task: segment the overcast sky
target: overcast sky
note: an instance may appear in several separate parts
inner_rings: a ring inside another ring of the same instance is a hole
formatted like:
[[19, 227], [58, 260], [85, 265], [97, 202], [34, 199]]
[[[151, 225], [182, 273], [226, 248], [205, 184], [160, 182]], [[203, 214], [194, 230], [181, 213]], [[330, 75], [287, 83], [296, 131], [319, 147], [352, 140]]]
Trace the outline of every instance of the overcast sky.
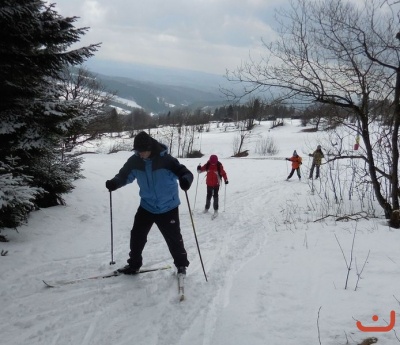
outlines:
[[102, 46], [96, 54], [95, 59], [137, 63], [167, 67], [174, 67], [223, 75], [227, 69], [233, 70], [251, 55], [259, 56], [261, 47], [261, 38], [268, 40], [274, 37], [274, 10], [288, 0], [55, 0], [48, 2], [55, 3], [59, 14], [66, 17], [73, 16], [80, 17], [75, 26], [80, 27], [89, 26], [90, 30], [82, 39], [80, 45], [102, 42]]

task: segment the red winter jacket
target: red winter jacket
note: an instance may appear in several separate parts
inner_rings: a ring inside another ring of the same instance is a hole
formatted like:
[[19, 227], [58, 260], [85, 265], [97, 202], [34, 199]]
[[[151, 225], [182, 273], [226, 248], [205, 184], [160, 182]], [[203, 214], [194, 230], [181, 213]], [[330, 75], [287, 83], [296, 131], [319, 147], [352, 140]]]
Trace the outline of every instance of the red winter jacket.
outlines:
[[302, 159], [301, 157], [297, 155], [298, 156], [291, 156], [293, 157], [286, 159], [292, 162], [292, 169], [298, 169], [302, 163]]
[[[225, 182], [228, 180], [227, 175], [223, 167], [222, 163], [218, 162], [217, 164], [212, 164], [208, 162], [202, 166], [198, 172], [207, 172], [206, 181], [206, 185], [210, 187], [216, 187], [220, 185], [221, 177], [223, 178]], [[219, 165], [219, 174], [218, 171], [218, 166], [216, 165]]]

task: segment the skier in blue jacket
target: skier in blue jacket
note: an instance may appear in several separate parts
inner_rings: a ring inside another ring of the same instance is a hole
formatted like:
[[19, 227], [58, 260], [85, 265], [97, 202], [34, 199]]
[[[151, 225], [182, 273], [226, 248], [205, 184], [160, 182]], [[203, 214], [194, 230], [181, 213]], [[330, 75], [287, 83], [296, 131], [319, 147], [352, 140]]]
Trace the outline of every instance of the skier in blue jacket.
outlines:
[[157, 225], [167, 244], [179, 273], [186, 274], [186, 268], [189, 264], [181, 233], [178, 207], [180, 203], [177, 179], [182, 190], [187, 191], [193, 182], [193, 174], [175, 158], [167, 153], [167, 147], [151, 137], [146, 132], [142, 131], [134, 138], [134, 154], [127, 161], [114, 178], [106, 181], [106, 188], [111, 192], [136, 180], [139, 186], [140, 205], [135, 216], [130, 239], [130, 249], [128, 265], [117, 270], [125, 274], [136, 274], [142, 265], [142, 253], [146, 243], [148, 234], [153, 224]]

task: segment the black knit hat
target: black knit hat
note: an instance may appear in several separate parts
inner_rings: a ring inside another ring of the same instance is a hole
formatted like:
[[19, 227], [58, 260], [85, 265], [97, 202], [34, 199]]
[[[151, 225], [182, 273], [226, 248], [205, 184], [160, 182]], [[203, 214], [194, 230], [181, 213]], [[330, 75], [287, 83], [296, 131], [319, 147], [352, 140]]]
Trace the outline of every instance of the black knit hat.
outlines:
[[146, 132], [142, 131], [143, 132], [138, 133], [135, 138], [134, 141], [134, 145], [133, 149], [136, 151], [140, 152], [147, 151], [151, 151], [152, 145], [152, 139]]

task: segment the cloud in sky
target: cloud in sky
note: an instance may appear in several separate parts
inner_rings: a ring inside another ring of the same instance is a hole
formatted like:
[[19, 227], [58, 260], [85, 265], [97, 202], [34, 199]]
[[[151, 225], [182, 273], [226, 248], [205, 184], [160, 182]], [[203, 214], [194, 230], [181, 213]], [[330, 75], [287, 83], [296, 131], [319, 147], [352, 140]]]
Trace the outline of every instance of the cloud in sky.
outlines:
[[74, 24], [78, 27], [89, 26], [90, 30], [81, 40], [80, 45], [102, 42], [102, 46], [96, 54], [95, 59], [129, 63], [137, 63], [201, 71], [223, 75], [226, 69], [233, 70], [251, 55], [259, 55], [262, 50], [261, 39], [267, 40], [275, 38], [273, 15], [275, 8], [282, 5], [286, 0], [146, 0], [139, 1], [125, 0], [54, 0], [48, 1], [56, 4], [56, 10], [63, 16], [76, 16], [80, 19]]

